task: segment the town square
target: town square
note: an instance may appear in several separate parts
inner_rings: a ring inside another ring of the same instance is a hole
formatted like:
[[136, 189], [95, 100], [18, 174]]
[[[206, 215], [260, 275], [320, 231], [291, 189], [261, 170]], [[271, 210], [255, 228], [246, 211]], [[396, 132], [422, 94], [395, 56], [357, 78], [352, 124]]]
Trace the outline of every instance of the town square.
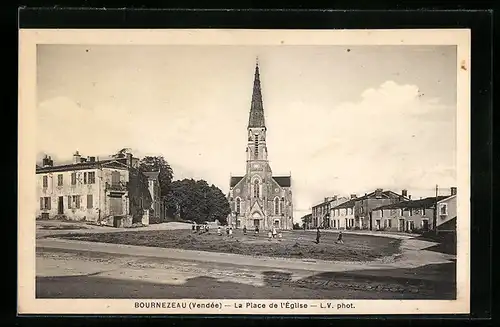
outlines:
[[[315, 46], [248, 46], [44, 45], [38, 47], [37, 121], [38, 127], [36, 174], [36, 207], [32, 216], [36, 231], [36, 264], [35, 291], [37, 299], [143, 299], [206, 299], [246, 299], [251, 309], [265, 299], [282, 299], [286, 308], [304, 305], [293, 300], [306, 299], [339, 300], [457, 300], [457, 270], [458, 198], [462, 192], [456, 178], [456, 49], [451, 46], [369, 46], [355, 45]], [[324, 303], [320, 309], [351, 308], [351, 304]], [[423, 71], [417, 64], [423, 61], [429, 67]]]

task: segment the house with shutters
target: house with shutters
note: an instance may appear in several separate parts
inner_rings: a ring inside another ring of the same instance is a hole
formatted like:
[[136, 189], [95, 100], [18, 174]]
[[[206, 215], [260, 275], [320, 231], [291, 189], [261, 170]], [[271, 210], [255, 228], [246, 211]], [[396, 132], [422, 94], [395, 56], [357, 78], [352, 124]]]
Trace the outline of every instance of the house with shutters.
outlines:
[[142, 221], [146, 209], [150, 208], [152, 200], [148, 187], [147, 179], [139, 170], [139, 160], [129, 153], [123, 153], [116, 157], [103, 160], [93, 157], [83, 158], [77, 150], [71, 164], [54, 165], [51, 157], [46, 156], [36, 169], [37, 183], [36, 187], [39, 204], [36, 211], [36, 219], [53, 219], [80, 220], [115, 226], [125, 226]]
[[[447, 230], [453, 230], [456, 226], [456, 196], [456, 187], [450, 189], [450, 195], [440, 195], [414, 200], [409, 199], [401, 202], [381, 206], [372, 210], [372, 217], [376, 230], [384, 230], [404, 232], [413, 232], [420, 231], [425, 232], [434, 229], [435, 224], [438, 229]], [[436, 206], [438, 209], [436, 213]]]
[[331, 207], [330, 219], [331, 221], [330, 228], [337, 229], [376, 229], [376, 221], [373, 220], [372, 215], [373, 208], [396, 203], [409, 199], [409, 197], [406, 190], [402, 190], [401, 194], [392, 191], [379, 188], [372, 192], [359, 197], [355, 194], [351, 195], [349, 200]]

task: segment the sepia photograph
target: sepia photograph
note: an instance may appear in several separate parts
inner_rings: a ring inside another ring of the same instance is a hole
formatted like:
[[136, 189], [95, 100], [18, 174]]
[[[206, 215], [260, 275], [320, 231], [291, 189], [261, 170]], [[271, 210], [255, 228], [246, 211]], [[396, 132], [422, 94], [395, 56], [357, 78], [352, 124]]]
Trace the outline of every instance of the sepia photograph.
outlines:
[[177, 313], [258, 314], [467, 313], [469, 298], [469, 55], [469, 35], [467, 30], [321, 31], [241, 31], [232, 30], [86, 31], [20, 31], [20, 196], [24, 205], [19, 208], [19, 311], [34, 313]]

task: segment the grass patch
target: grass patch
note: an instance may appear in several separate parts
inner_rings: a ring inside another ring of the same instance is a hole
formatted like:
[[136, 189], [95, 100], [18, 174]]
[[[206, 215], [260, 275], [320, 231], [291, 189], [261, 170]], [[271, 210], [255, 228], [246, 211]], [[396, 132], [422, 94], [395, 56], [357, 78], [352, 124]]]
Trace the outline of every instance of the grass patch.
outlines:
[[274, 240], [269, 241], [265, 235], [243, 235], [239, 229], [235, 231], [232, 238], [225, 236], [219, 236], [213, 231], [208, 234], [193, 234], [191, 230], [162, 230], [160, 231], [139, 231], [89, 234], [66, 234], [56, 236], [60, 238], [96, 242], [167, 248], [176, 248], [190, 250], [230, 253], [247, 255], [292, 258], [304, 258], [339, 261], [370, 261], [381, 257], [400, 253], [400, 240], [396, 240], [377, 236], [344, 234], [344, 244], [336, 244], [337, 233], [323, 233], [320, 244], [315, 244], [315, 233], [300, 231], [284, 232], [282, 241]]

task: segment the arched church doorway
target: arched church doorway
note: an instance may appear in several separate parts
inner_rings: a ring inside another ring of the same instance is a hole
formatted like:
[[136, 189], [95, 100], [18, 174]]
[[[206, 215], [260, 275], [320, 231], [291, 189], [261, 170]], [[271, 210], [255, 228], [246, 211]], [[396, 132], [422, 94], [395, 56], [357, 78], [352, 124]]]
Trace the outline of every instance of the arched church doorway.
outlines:
[[262, 217], [259, 212], [254, 212], [252, 215], [253, 223], [254, 227], [262, 227], [261, 225], [261, 221]]

